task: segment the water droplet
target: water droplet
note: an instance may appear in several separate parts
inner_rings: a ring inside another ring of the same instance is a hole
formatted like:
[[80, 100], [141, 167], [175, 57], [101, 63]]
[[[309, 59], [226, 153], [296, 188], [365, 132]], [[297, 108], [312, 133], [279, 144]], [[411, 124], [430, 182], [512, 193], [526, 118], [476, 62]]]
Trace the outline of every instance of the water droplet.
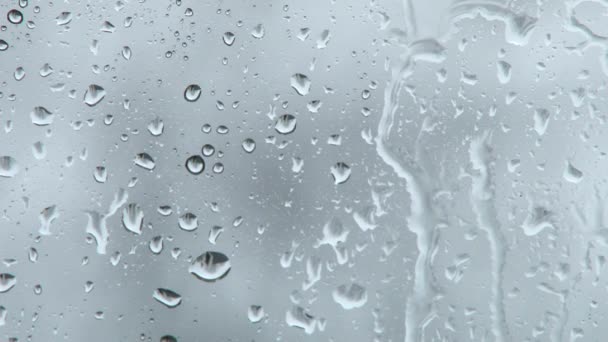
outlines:
[[46, 157], [46, 147], [42, 142], [38, 141], [33, 144], [32, 149], [34, 157], [38, 160], [41, 160]]
[[50, 228], [52, 223], [55, 219], [59, 217], [59, 212], [55, 204], [46, 208], [42, 210], [39, 216], [39, 220], [41, 224], [39, 231], [40, 235], [51, 235]]
[[184, 92], [184, 98], [189, 102], [193, 102], [197, 101], [200, 97], [202, 92], [201, 87], [195, 84], [190, 84], [192, 85], [187, 86]]
[[36, 263], [38, 259], [38, 255], [39, 255], [37, 250], [33, 247], [29, 249], [28, 253], [28, 257], [31, 263]]
[[356, 283], [350, 284], [344, 284], [339, 286], [332, 292], [332, 296], [335, 302], [342, 306], [346, 310], [362, 307], [366, 303], [368, 298], [366, 289], [362, 286]]
[[229, 131], [228, 127], [224, 125], [220, 125], [216, 128], [216, 132], [223, 135], [228, 133]]
[[214, 281], [225, 277], [231, 269], [231, 265], [227, 256], [219, 252], [208, 251], [196, 258], [189, 267], [189, 272], [198, 278], [205, 281]]
[[204, 161], [202, 157], [198, 155], [193, 155], [187, 159], [185, 164], [186, 168], [191, 174], [196, 175], [200, 174], [204, 171], [205, 165]]
[[48, 64], [50, 63], [45, 63], [41, 68], [39, 72], [40, 76], [43, 77], [47, 77], [53, 73], [54, 71], [54, 69]]
[[252, 153], [255, 149], [256, 148], [256, 144], [254, 140], [250, 138], [246, 138], [242, 143], [242, 147], [244, 151], [248, 153]]
[[9, 156], [0, 156], [0, 177], [11, 178], [15, 176], [19, 171], [19, 166], [17, 162], [13, 157]]
[[115, 30], [115, 26], [111, 23], [108, 21], [104, 21], [104, 24], [103, 22], [100, 30], [103, 32], [109, 33], [113, 33]]
[[22, 8], [24, 8], [28, 6], [28, 0], [19, 0], [19, 6]]
[[308, 94], [310, 90], [311, 85], [311, 81], [309, 79], [306, 75], [299, 73], [295, 73], [297, 74], [292, 75], [290, 79], [290, 82], [291, 86], [299, 95], [304, 96]]
[[189, 17], [193, 15], [193, 10], [191, 8], [187, 8], [185, 11], [185, 16]]
[[23, 67], [19, 67], [15, 70], [14, 75], [15, 80], [20, 81], [26, 76], [25, 71]]
[[19, 10], [13, 9], [7, 13], [7, 19], [10, 23], [15, 24], [19, 24], [23, 22], [23, 15]]
[[201, 150], [203, 156], [208, 157], [212, 156], [215, 152], [215, 150], [214, 146], [209, 144], [204, 144]]
[[235, 36], [234, 33], [230, 32], [225, 32], [223, 36], [223, 41], [227, 46], [231, 46], [233, 45], [235, 40]]
[[9, 46], [7, 42], [5, 40], [1, 39], [0, 40], [0, 51], [5, 51], [7, 50]]
[[142, 233], [144, 214], [142, 209], [135, 203], [130, 203], [123, 209], [122, 216], [122, 221], [124, 228], [133, 233], [139, 235]]
[[84, 101], [87, 105], [91, 107], [96, 105], [105, 97], [106, 93], [105, 89], [104, 88], [100, 86], [95, 84], [91, 84], [85, 92], [84, 97]]
[[171, 206], [167, 205], [162, 205], [157, 208], [158, 213], [163, 216], [168, 216], [172, 214], [172, 210]]
[[211, 244], [216, 244], [218, 238], [224, 230], [223, 227], [217, 225], [212, 227], [209, 233], [208, 240]]
[[572, 165], [571, 161], [567, 161], [566, 166], [563, 173], [563, 178], [567, 181], [571, 183], [576, 183], [574, 184], [580, 183], [583, 179], [583, 172], [578, 169]]
[[339, 162], [337, 163], [331, 167], [330, 171], [334, 181], [334, 184], [341, 184], [346, 182], [349, 178], [351, 174], [351, 170], [350, 166], [343, 162]]
[[498, 61], [497, 64], [497, 77], [500, 83], [503, 84], [509, 83], [511, 78], [511, 70], [512, 68], [510, 64], [504, 61]]
[[254, 38], [259, 39], [263, 38], [265, 34], [265, 30], [263, 25], [262, 24], [258, 24], [252, 29], [251, 33]]
[[174, 336], [168, 335], [164, 335], [166, 336], [161, 337], [160, 342], [177, 342], [177, 340]]
[[132, 55], [132, 51], [130, 47], [126, 46], [124, 46], [121, 51], [122, 55], [125, 60], [130, 60], [130, 59]]
[[180, 228], [186, 231], [192, 231], [198, 228], [198, 219], [196, 215], [192, 213], [189, 212], [182, 215], [178, 218], [178, 224]]
[[144, 152], [145, 153], [140, 153], [135, 156], [134, 162], [136, 165], [148, 170], [153, 170], [155, 167], [155, 162], [153, 158], [148, 154]]
[[170, 308], [175, 308], [181, 303], [182, 299], [180, 295], [173, 291], [168, 289], [159, 288], [153, 292], [153, 298]]
[[257, 323], [261, 321], [264, 317], [264, 310], [262, 306], [258, 305], [252, 305], [250, 306], [249, 306], [247, 315], [250, 322], [255, 323]]
[[147, 128], [151, 135], [155, 136], [159, 136], [163, 133], [164, 129], [164, 124], [162, 120], [157, 117], [149, 123], [147, 127]]
[[105, 183], [107, 179], [107, 171], [105, 167], [101, 166], [97, 166], [95, 169], [94, 174], [94, 179], [99, 183]]
[[152, 253], [157, 254], [161, 253], [161, 252], [163, 248], [163, 237], [161, 236], [156, 236], [154, 237], [153, 237], [149, 244], [149, 247]]
[[35, 285], [33, 289], [34, 293], [34, 294], [39, 295], [42, 293], [42, 286], [40, 284], [36, 284], [38, 285]]
[[213, 172], [217, 174], [221, 174], [224, 170], [224, 166], [221, 162], [217, 162], [213, 165], [212, 170]]
[[63, 12], [58, 16], [56, 17], [56, 21], [57, 25], [66, 25], [71, 22], [72, 18], [72, 16], [71, 12]]
[[16, 277], [14, 275], [7, 273], [3, 273], [1, 274], [0, 275], [0, 293], [4, 293], [9, 291], [10, 290], [16, 285], [17, 281]]
[[32, 123], [39, 126], [43, 126], [48, 125], [52, 123], [54, 118], [54, 114], [52, 113], [44, 107], [40, 106], [34, 108], [30, 115]]
[[286, 321], [287, 325], [293, 327], [298, 328], [304, 330], [306, 334], [311, 334], [315, 331], [317, 323], [315, 317], [306, 312], [305, 309], [299, 306], [295, 306], [286, 313]]
[[283, 134], [289, 134], [293, 132], [296, 128], [296, 119], [293, 115], [289, 114], [285, 114], [280, 116], [277, 120], [275, 124], [275, 129], [278, 133]]

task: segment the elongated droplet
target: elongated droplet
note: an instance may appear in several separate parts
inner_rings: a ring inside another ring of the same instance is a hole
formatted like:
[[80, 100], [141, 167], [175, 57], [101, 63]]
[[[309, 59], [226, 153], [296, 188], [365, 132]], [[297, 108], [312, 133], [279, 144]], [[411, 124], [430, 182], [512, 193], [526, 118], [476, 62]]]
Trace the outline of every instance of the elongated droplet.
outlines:
[[299, 95], [304, 96], [308, 94], [310, 90], [311, 82], [309, 78], [305, 75], [300, 73], [297, 73], [291, 76], [290, 82], [291, 86]]
[[85, 92], [84, 99], [83, 99], [86, 105], [91, 106], [91, 107], [96, 105], [105, 97], [106, 93], [105, 89], [104, 88], [100, 86], [95, 84], [91, 84]]
[[161, 288], [157, 288], [153, 294], [153, 298], [159, 302], [170, 308], [174, 308], [178, 306], [182, 301], [182, 297], [174, 291], [167, 289]]
[[196, 258], [189, 267], [189, 272], [198, 278], [205, 281], [214, 281], [225, 277], [231, 269], [231, 264], [227, 256], [219, 252], [208, 251]]
[[135, 203], [130, 203], [123, 209], [122, 216], [122, 221], [124, 228], [133, 233], [139, 235], [142, 233], [144, 214], [142, 209]]
[[135, 156], [134, 162], [136, 165], [148, 170], [153, 170], [155, 167], [155, 162], [153, 158], [148, 154], [144, 152], [145, 153], [140, 153]]

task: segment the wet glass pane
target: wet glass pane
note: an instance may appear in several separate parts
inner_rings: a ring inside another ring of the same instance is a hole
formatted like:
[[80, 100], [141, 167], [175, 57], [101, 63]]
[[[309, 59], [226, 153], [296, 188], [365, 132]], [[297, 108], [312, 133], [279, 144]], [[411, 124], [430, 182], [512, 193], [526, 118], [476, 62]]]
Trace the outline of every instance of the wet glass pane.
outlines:
[[68, 1], [6, 0], [0, 6], [0, 341], [442, 341], [602, 341], [606, 335], [606, 256], [608, 252], [606, 129], [608, 58], [608, 2], [597, 0], [532, 1], [500, 0], [245, 1], [169, 0]]

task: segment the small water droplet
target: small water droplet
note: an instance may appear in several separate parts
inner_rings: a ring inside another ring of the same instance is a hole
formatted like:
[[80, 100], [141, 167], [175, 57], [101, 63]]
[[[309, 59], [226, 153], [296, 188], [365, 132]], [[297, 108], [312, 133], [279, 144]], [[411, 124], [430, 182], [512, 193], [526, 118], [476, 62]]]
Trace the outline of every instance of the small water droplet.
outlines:
[[153, 296], [154, 299], [170, 308], [175, 308], [181, 303], [182, 299], [180, 295], [173, 291], [168, 289], [159, 288], [154, 291]]
[[162, 120], [157, 117], [149, 123], [147, 127], [147, 128], [151, 135], [155, 136], [159, 136], [163, 133], [164, 129], [164, 124]]
[[563, 178], [567, 181], [571, 183], [576, 183], [574, 184], [580, 183], [583, 179], [583, 172], [578, 169], [569, 161], [566, 161], [566, 166], [563, 173]]
[[122, 55], [125, 60], [130, 60], [132, 55], [132, 51], [130, 47], [126, 46], [124, 46], [121, 51]]
[[25, 71], [23, 67], [19, 67], [15, 69], [14, 76], [15, 80], [20, 81], [26, 76]]
[[71, 22], [72, 18], [72, 16], [71, 12], [63, 12], [58, 16], [56, 17], [56, 21], [57, 25], [61, 26], [62, 25], [66, 25]]
[[189, 102], [193, 102], [197, 101], [200, 97], [202, 92], [201, 87], [195, 84], [190, 84], [192, 85], [187, 86], [184, 92], [184, 98]]
[[330, 170], [334, 181], [334, 184], [341, 184], [346, 182], [349, 178], [351, 174], [351, 170], [350, 166], [343, 162], [339, 162], [332, 166]]
[[94, 174], [94, 179], [99, 183], [105, 183], [107, 179], [107, 171], [105, 167], [101, 166], [97, 166], [95, 169]]
[[366, 303], [368, 298], [366, 289], [362, 286], [356, 283], [352, 283], [350, 284], [344, 284], [339, 286], [332, 292], [332, 296], [335, 302], [342, 306], [343, 309], [348, 310], [361, 307]]
[[140, 153], [135, 156], [134, 162], [136, 165], [148, 170], [153, 170], [155, 167], [155, 162], [153, 158], [148, 154], [144, 152], [145, 153]]
[[255, 323], [257, 323], [261, 321], [264, 317], [264, 310], [262, 306], [258, 305], [252, 305], [250, 306], [249, 306], [247, 315], [250, 322]]
[[256, 144], [254, 140], [250, 138], [246, 138], [242, 143], [242, 147], [244, 151], [248, 153], [252, 153], [255, 149], [256, 148]]
[[15, 176], [19, 171], [19, 166], [17, 162], [13, 157], [9, 156], [0, 156], [0, 177], [11, 178]]
[[213, 172], [217, 174], [221, 174], [224, 170], [224, 165], [220, 162], [216, 162], [213, 166], [212, 168]]
[[160, 342], [177, 342], [177, 340], [174, 336], [170, 335], [166, 335], [162, 337], [161, 336]]
[[133, 233], [139, 235], [142, 233], [144, 214], [142, 209], [135, 203], [130, 203], [123, 209], [122, 216], [122, 221], [124, 228]]
[[265, 34], [265, 30], [263, 25], [262, 24], [258, 24], [252, 29], [251, 33], [254, 38], [259, 39], [263, 38]]
[[223, 36], [223, 41], [227, 46], [231, 46], [233, 45], [235, 41], [235, 37], [234, 33], [230, 32], [225, 32]]
[[186, 231], [192, 231], [198, 228], [198, 219], [196, 215], [192, 213], [188, 212], [179, 217], [178, 220], [178, 224], [180, 228]]
[[0, 293], [4, 293], [9, 291], [10, 290], [16, 285], [17, 281], [16, 277], [14, 275], [7, 273], [3, 273], [1, 274], [0, 275]]
[[106, 93], [105, 89], [104, 88], [100, 86], [95, 84], [91, 84], [85, 92], [84, 97], [84, 101], [87, 105], [91, 107], [96, 105], [105, 97]]
[[5, 40], [1, 39], [0, 40], [0, 51], [5, 51], [7, 50], [9, 46], [7, 42]]
[[153, 237], [149, 244], [149, 247], [152, 253], [156, 254], [160, 254], [162, 252], [163, 246], [163, 237], [159, 235], [160, 236], [157, 236]]
[[32, 112], [30, 114], [31, 120], [33, 124], [40, 126], [50, 125], [53, 121], [54, 117], [54, 114], [52, 113], [44, 107], [40, 106], [34, 108]]

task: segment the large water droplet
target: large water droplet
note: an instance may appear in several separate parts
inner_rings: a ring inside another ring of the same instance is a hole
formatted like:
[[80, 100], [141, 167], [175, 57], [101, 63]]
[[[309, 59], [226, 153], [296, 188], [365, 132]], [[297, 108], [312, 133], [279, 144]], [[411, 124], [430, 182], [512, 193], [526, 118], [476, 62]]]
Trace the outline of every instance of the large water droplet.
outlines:
[[142, 233], [144, 214], [142, 209], [135, 203], [130, 203], [123, 209], [122, 216], [122, 221], [124, 228], [133, 233], [139, 235]]
[[214, 281], [225, 277], [231, 269], [231, 265], [227, 256], [219, 252], [208, 251], [196, 258], [189, 267], [189, 272], [196, 276], [198, 278], [205, 281]]
[[346, 182], [349, 178], [351, 174], [351, 170], [350, 166], [343, 162], [339, 162], [330, 168], [330, 169], [334, 182], [334, 184], [341, 184]]
[[31, 120], [35, 125], [42, 126], [48, 125], [52, 123], [54, 118], [54, 114], [52, 113], [44, 107], [40, 106], [34, 108], [32, 112], [30, 114]]
[[19, 166], [17, 162], [13, 157], [9, 156], [0, 156], [0, 177], [12, 178], [13, 177], [19, 172]]
[[182, 215], [178, 218], [178, 224], [180, 228], [186, 231], [192, 231], [198, 228], [198, 219], [196, 215], [192, 213], [189, 212]]
[[184, 92], [184, 98], [189, 102], [193, 102], [197, 101], [200, 97], [202, 92], [201, 87], [195, 84], [190, 84], [192, 85], [187, 86]]
[[290, 81], [291, 86], [299, 95], [304, 96], [308, 94], [310, 90], [311, 82], [307, 76], [303, 74], [297, 73], [293, 75], [292, 74]]
[[105, 97], [106, 93], [105, 89], [104, 88], [100, 86], [95, 84], [91, 84], [85, 92], [84, 97], [84, 101], [87, 105], [92, 107], [96, 105]]
[[280, 116], [277, 120], [275, 124], [275, 129], [278, 133], [283, 134], [289, 134], [293, 132], [296, 128], [296, 119], [293, 115], [289, 114], [285, 114]]
[[202, 157], [198, 155], [193, 155], [187, 159], [185, 164], [186, 168], [191, 174], [196, 175], [200, 174], [204, 171], [205, 165], [204, 161]]
[[14, 275], [7, 273], [4, 273], [0, 274], [0, 293], [8, 292], [10, 290], [16, 285], [17, 281], [16, 277]]
[[174, 291], [167, 289], [161, 288], [157, 288], [153, 294], [153, 298], [170, 308], [174, 308], [178, 306], [182, 301], [182, 297]]
[[144, 152], [145, 153], [140, 153], [135, 156], [134, 162], [136, 165], [148, 170], [151, 170], [155, 168], [155, 162], [153, 158], [148, 154]]
[[7, 13], [7, 19], [10, 23], [14, 24], [18, 24], [22, 23], [23, 19], [23, 15], [19, 10], [13, 9]]

